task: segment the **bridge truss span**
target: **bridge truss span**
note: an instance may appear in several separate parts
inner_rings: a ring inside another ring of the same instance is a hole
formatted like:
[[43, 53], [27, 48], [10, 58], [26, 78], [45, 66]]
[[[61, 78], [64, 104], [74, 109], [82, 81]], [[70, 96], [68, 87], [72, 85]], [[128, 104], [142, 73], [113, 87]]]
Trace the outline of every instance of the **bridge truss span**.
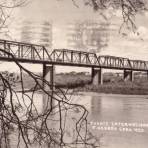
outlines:
[[47, 50], [44, 46], [34, 44], [18, 42], [5, 40], [0, 40], [0, 60], [7, 61], [13, 61], [13, 58], [8, 54], [6, 53], [9, 53], [13, 55], [15, 59], [21, 62], [38, 63], [44, 64], [60, 65], [75, 66], [99, 68], [114, 69], [126, 70], [141, 71], [147, 71], [148, 73], [148, 61], [137, 60], [133, 60], [126, 58], [113, 56], [107, 55], [98, 55], [94, 53], [81, 51], [65, 49], [55, 49], [52, 51]]
[[136, 60], [132, 60], [127, 58], [112, 56], [103, 55], [105, 56], [100, 56], [98, 57], [100, 64], [101, 67], [108, 68], [110, 67], [112, 69], [125, 69], [129, 70], [142, 71], [148, 71], [148, 61]]
[[100, 62], [101, 67], [107, 67], [105, 68], [109, 67], [117, 69], [123, 68], [124, 69], [130, 69], [131, 67], [130, 60], [128, 58], [124, 58], [120, 57], [110, 56], [105, 55], [103, 56], [99, 56], [98, 58]]
[[148, 70], [148, 61], [136, 60], [130, 60], [131, 65], [132, 69], [139, 69], [140, 71], [140, 69], [144, 70]]
[[[48, 60], [49, 62], [50, 58], [49, 54], [48, 52], [44, 46], [42, 46], [34, 44], [25, 43], [12, 41], [4, 40], [0, 40], [0, 49], [1, 49], [7, 52], [12, 54], [15, 58], [22, 61], [23, 63], [23, 60], [28, 60], [33, 62], [38, 61], [44, 61]], [[1, 59], [11, 60], [11, 59], [8, 54], [2, 51], [0, 51], [0, 55]]]
[[72, 50], [64, 49], [54, 49], [50, 56], [52, 60], [52, 61], [64, 63], [68, 63], [72, 65], [74, 64], [81, 65], [85, 65], [83, 66], [87, 65], [94, 66], [92, 65], [97, 66], [101, 65], [99, 63], [99, 61], [97, 55], [94, 53], [85, 52], [81, 51]]

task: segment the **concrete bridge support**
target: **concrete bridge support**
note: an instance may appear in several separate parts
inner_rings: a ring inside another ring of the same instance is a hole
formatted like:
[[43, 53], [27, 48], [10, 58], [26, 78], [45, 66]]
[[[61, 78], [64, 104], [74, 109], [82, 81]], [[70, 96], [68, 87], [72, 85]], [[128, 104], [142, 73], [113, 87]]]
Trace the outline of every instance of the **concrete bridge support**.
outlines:
[[[55, 69], [54, 65], [51, 65], [43, 64], [43, 77], [47, 82], [48, 80], [49, 84], [51, 84], [52, 87], [49, 89], [53, 90], [52, 89], [54, 83], [54, 79]], [[44, 84], [43, 85], [45, 88]]]
[[103, 84], [103, 80], [102, 69], [101, 68], [97, 69], [98, 68], [92, 68], [92, 84], [95, 85]]
[[124, 80], [128, 80], [133, 81], [134, 79], [134, 75], [132, 70], [124, 70]]
[[[54, 86], [54, 77], [55, 69], [54, 65], [49, 65], [43, 64], [43, 77], [48, 83], [49, 81], [50, 86], [46, 84], [47, 83], [43, 81], [43, 88], [52, 95], [52, 91], [54, 88], [53, 84]], [[43, 94], [43, 111], [48, 110], [46, 109], [50, 109], [51, 105], [51, 102], [53, 105], [54, 101], [53, 103], [51, 97], [53, 96], [48, 97], [48, 96], [47, 94]]]

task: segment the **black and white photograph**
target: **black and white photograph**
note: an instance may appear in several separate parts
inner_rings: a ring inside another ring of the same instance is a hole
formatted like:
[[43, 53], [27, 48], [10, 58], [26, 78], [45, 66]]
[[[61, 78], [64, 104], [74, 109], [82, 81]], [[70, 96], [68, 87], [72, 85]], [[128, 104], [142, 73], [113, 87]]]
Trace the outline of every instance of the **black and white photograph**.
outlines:
[[148, 148], [148, 0], [0, 0], [0, 148]]

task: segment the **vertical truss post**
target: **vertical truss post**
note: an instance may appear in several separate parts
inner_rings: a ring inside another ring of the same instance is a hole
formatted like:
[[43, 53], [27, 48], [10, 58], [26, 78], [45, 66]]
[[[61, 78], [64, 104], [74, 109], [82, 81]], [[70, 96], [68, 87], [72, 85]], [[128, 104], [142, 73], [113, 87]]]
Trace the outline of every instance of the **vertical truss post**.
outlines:
[[73, 51], [71, 51], [71, 63], [73, 63]]
[[85, 54], [86, 62], [87, 65], [88, 63], [88, 56], [89, 55]]
[[31, 46], [31, 59], [34, 59], [34, 49], [32, 45]]
[[[65, 55], [65, 51], [62, 51], [62, 60], [64, 63], [65, 57], [64, 59]], [[66, 54], [67, 54], [67, 53], [66, 52]]]
[[42, 48], [43, 52], [43, 60], [45, 60], [45, 50], [46, 49]]
[[53, 51], [53, 60], [55, 61], [56, 60], [55, 53], [57, 51]]
[[82, 52], [78, 53], [79, 57], [79, 63], [81, 63], [81, 53]]
[[21, 58], [23, 58], [23, 45], [21, 45]]
[[20, 44], [18, 47], [18, 58], [20, 58]]
[[147, 79], [148, 81], [148, 70], [146, 73]]
[[[10, 48], [11, 45], [6, 43], [6, 47], [7, 45], [6, 49], [8, 53], [9, 52], [10, 54], [11, 46]], [[10, 55], [7, 56], [10, 57]], [[14, 56], [16, 56], [15, 54]]]
[[[4, 49], [6, 52], [6, 41], [4, 41]], [[8, 55], [4, 53], [4, 56]]]

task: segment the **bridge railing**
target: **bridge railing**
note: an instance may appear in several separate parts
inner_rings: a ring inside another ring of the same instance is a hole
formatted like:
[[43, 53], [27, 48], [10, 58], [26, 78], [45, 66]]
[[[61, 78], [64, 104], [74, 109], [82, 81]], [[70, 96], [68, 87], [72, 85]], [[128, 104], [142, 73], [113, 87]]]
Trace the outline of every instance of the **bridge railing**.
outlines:
[[101, 55], [103, 56], [98, 56], [99, 62], [100, 62], [100, 66], [105, 67], [122, 68], [120, 67], [125, 68], [131, 68], [131, 66], [130, 62], [128, 58], [117, 57], [113, 56]]
[[95, 53], [84, 52], [80, 51], [71, 50], [63, 49], [54, 49], [52, 53], [51, 52], [50, 56], [52, 60], [52, 61], [59, 62], [69, 63], [74, 64], [72, 63], [91, 65], [98, 65], [99, 63], [98, 59]]
[[[0, 49], [1, 49], [9, 53], [14, 54], [12, 55], [16, 58], [24, 59], [37, 60], [50, 60], [50, 57], [48, 52], [46, 48], [43, 46], [32, 44], [19, 42], [4, 40], [0, 40]], [[0, 51], [0, 57], [4, 57], [9, 58], [9, 55], [4, 52]]]
[[106, 67], [110, 68], [108, 67], [115, 68], [126, 69], [141, 70], [148, 70], [148, 61], [138, 60], [131, 60], [127, 58], [126, 58], [111, 56], [103, 55], [105, 56], [99, 56], [98, 59], [100, 63], [101, 68], [102, 67]]
[[141, 69], [148, 70], [148, 61], [136, 60], [130, 60], [131, 65], [132, 69]]
[[[47, 62], [54, 62], [58, 64], [66, 63], [70, 65], [74, 64], [80, 66], [78, 65], [85, 66], [94, 66], [107, 68], [122, 69], [141, 70], [148, 71], [148, 61], [136, 60], [131, 60], [127, 58], [113, 56], [105, 55], [98, 56], [94, 53], [81, 51], [64, 49], [54, 49], [51, 54], [50, 54], [44, 46], [42, 46], [34, 44], [18, 42], [5, 40], [0, 40], [0, 49], [4, 50], [0, 52], [0, 57], [4, 59], [9, 59], [10, 61], [10, 55], [8, 54], [7, 53], [10, 53], [17, 59], [19, 59], [23, 60], [23, 59], [35, 61], [37, 60], [42, 62], [46, 61]], [[6, 51], [6, 53], [3, 51]]]
[[127, 69], [144, 70], [148, 70], [148, 62], [140, 60], [131, 60], [127, 58], [113, 56], [105, 55], [98, 56], [94, 53], [85, 52], [81, 51], [72, 50], [64, 49], [54, 49], [50, 56], [52, 60], [53, 61], [58, 63], [62, 63], [77, 64], [85, 65], [96, 66], [107, 68], [123, 69]]

